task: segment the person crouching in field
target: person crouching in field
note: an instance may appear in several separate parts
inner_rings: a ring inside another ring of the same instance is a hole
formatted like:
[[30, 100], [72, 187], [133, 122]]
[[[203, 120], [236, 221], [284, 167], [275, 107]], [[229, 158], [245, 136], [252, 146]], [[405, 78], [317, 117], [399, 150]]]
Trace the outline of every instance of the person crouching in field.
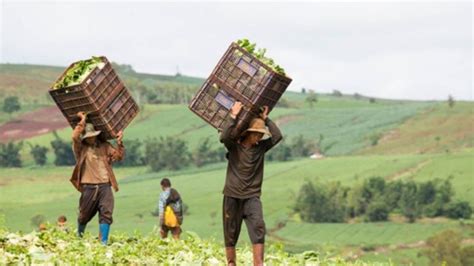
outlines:
[[183, 220], [183, 205], [181, 197], [177, 190], [171, 187], [171, 181], [167, 178], [163, 178], [160, 183], [161, 185], [162, 191], [160, 195], [158, 204], [159, 216], [160, 233], [162, 238], [166, 238], [169, 231], [171, 231], [173, 238], [177, 240], [179, 239], [181, 232], [181, 227]]
[[58, 229], [65, 232], [69, 232], [69, 229], [67, 227], [67, 220], [66, 216], [62, 215], [57, 218], [57, 222], [56, 224]]
[[100, 131], [96, 131], [93, 125], [86, 122], [86, 115], [83, 111], [78, 113], [80, 121], [73, 130], [72, 138], [73, 142], [73, 147], [76, 163], [72, 176], [70, 180], [74, 186], [81, 194], [79, 202], [78, 234], [81, 238], [88, 222], [99, 212], [99, 221], [100, 241], [105, 245], [107, 244], [110, 227], [113, 221], [112, 217], [114, 206], [114, 197], [112, 187], [116, 193], [119, 189], [115, 176], [112, 170], [111, 163], [124, 159], [125, 148], [122, 141], [123, 135], [121, 130], [117, 135], [117, 148], [113, 147], [108, 141], [104, 141], [99, 138]]
[[[268, 108], [266, 105], [263, 111], [258, 118], [251, 120], [249, 127], [241, 136], [237, 135], [235, 131], [236, 119], [242, 108], [241, 102], [236, 102], [231, 109], [231, 115], [220, 136], [220, 140], [225, 146], [228, 151], [227, 155], [228, 163], [225, 184], [223, 194], [223, 221], [225, 245], [227, 261], [228, 265], [236, 265], [236, 253], [235, 249], [240, 233], [242, 221], [245, 220], [248, 231], [253, 247], [253, 259], [254, 265], [263, 265], [264, 257], [265, 227], [263, 216], [262, 205], [260, 200], [264, 166], [264, 155], [282, 139], [281, 133], [277, 126], [268, 118]], [[261, 140], [265, 134], [270, 138]]]

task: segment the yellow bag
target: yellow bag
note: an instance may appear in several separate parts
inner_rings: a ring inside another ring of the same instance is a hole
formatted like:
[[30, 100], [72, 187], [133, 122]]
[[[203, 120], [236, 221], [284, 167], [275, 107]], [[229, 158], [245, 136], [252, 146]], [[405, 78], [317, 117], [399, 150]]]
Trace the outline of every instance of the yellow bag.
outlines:
[[168, 205], [169, 206], [166, 206], [164, 214], [164, 222], [165, 226], [170, 227], [176, 227], [179, 225], [178, 222], [177, 218], [172, 208]]

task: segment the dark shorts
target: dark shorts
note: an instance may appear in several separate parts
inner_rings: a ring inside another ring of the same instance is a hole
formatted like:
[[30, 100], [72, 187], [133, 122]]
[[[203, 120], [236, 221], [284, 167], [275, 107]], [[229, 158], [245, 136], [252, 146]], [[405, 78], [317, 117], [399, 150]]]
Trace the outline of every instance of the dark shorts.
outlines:
[[81, 196], [79, 202], [79, 211], [78, 224], [87, 224], [99, 211], [99, 223], [112, 224], [113, 220], [112, 217], [114, 206], [114, 197], [110, 183], [109, 184], [88, 185], [82, 184], [82, 191]]
[[223, 215], [224, 235], [225, 247], [235, 247], [239, 237], [242, 221], [245, 220], [250, 239], [253, 244], [263, 244], [265, 241], [265, 233], [266, 231], [263, 216], [262, 205], [259, 197], [255, 197], [246, 199], [241, 199], [224, 196], [223, 203]]
[[182, 231], [180, 226], [174, 227], [169, 227], [165, 225], [162, 225], [161, 228], [163, 231], [166, 237], [166, 235], [167, 235], [170, 230], [171, 232], [171, 234], [175, 236], [176, 235], [180, 235]]

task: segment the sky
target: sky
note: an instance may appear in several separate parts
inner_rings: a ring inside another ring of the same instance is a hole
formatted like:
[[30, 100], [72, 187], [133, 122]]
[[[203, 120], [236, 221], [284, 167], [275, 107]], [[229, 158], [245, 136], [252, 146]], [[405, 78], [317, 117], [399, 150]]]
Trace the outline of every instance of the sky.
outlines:
[[473, 100], [472, 78], [473, 74], [473, 37], [472, 2], [354, 2], [294, 2], [219, 2], [93, 1], [82, 2], [36, 1], [32, 2], [5, 0], [0, 0], [1, 18], [0, 62], [38, 64], [66, 66], [75, 61], [95, 55], [105, 55], [110, 60], [122, 64], [130, 64], [138, 72], [166, 74], [175, 74], [178, 68], [183, 75], [207, 77], [211, 72], [232, 41], [247, 37], [259, 47], [267, 48], [267, 54], [283, 67], [293, 80], [289, 90], [311, 89], [318, 93], [327, 93], [337, 89], [346, 94], [359, 94], [390, 99], [445, 100], [451, 94], [455, 99]]

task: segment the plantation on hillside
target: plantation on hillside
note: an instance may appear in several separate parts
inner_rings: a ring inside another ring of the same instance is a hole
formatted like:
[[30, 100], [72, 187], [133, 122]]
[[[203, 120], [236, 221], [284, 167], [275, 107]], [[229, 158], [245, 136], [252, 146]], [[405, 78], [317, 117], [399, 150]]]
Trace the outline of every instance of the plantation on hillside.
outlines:
[[[37, 113], [28, 112], [47, 106], [55, 108], [46, 90], [65, 67], [53, 67], [3, 64], [0, 72], [0, 99], [8, 95], [19, 95], [21, 110], [10, 114], [0, 111], [0, 124], [27, 116], [22, 123], [32, 125], [36, 136], [26, 139], [19, 154], [22, 168], [0, 167], [0, 215], [5, 215], [6, 229], [0, 235], [0, 251], [19, 254], [12, 256], [1, 256], [16, 261], [31, 258], [44, 258], [58, 262], [75, 260], [73, 254], [93, 249], [98, 262], [108, 264], [119, 262], [126, 264], [137, 261], [138, 253], [151, 263], [170, 260], [215, 263], [222, 263], [224, 256], [222, 248], [222, 192], [225, 176], [225, 151], [218, 139], [218, 132], [190, 112], [185, 105], [202, 84], [202, 79], [179, 75], [171, 76], [136, 73], [130, 65], [114, 65], [140, 104], [141, 113], [124, 132], [129, 160], [115, 169], [121, 189], [116, 195], [116, 208], [112, 233], [112, 245], [107, 248], [100, 246], [94, 236], [88, 235], [83, 244], [72, 234], [50, 231], [38, 234], [9, 233], [19, 230], [26, 232], [37, 229], [39, 222], [56, 220], [59, 215], [66, 215], [70, 221], [75, 221], [79, 195], [69, 183], [72, 166], [55, 166], [55, 162], [69, 160], [71, 129], [57, 124], [57, 136], [64, 142], [59, 145], [55, 134], [42, 131], [45, 125], [58, 117], [46, 115], [52, 111], [46, 108]], [[390, 211], [385, 222], [367, 223], [365, 213], [345, 218], [346, 223], [307, 223], [294, 213], [293, 207], [303, 183], [339, 183], [346, 188], [354, 188], [375, 175], [389, 183], [425, 183], [437, 179], [451, 179], [453, 193], [450, 201], [467, 201], [473, 207], [472, 163], [474, 130], [467, 121], [472, 121], [472, 102], [427, 102], [374, 99], [356, 94], [344, 95], [336, 89], [332, 94], [286, 92], [270, 116], [282, 130], [285, 140], [267, 155], [262, 200], [268, 234], [268, 265], [278, 265], [282, 257], [293, 262], [306, 256], [324, 265], [353, 265], [332, 257], [354, 258], [383, 263], [391, 260], [396, 264], [428, 265], [428, 258], [419, 256], [426, 249], [421, 243], [443, 231], [453, 229], [461, 231], [464, 243], [472, 243], [472, 233], [468, 229], [474, 220], [460, 219], [418, 217], [414, 223], [408, 223], [399, 206]], [[153, 215], [160, 190], [159, 179], [169, 176], [189, 208], [182, 229], [196, 232], [203, 240], [192, 235], [178, 243], [159, 240], [153, 231], [158, 219]], [[241, 250], [241, 263], [251, 255], [246, 229], [244, 225], [238, 246]], [[318, 150], [325, 156], [316, 160], [305, 158]], [[0, 146], [0, 154], [10, 153], [16, 146]], [[175, 143], [153, 154], [154, 147], [162, 147], [167, 141]], [[91, 235], [96, 233], [95, 218], [87, 230]], [[284, 251], [299, 253], [291, 256], [272, 244], [284, 245]], [[169, 156], [178, 148], [184, 152], [178, 157]], [[145, 157], [156, 159], [157, 163], [154, 169]], [[3, 249], [10, 240], [20, 244]], [[173, 164], [162, 165], [162, 158], [168, 158]], [[176, 171], [176, 160], [189, 162], [181, 165]], [[34, 121], [29, 120], [37, 114], [45, 117]], [[37, 241], [35, 247], [29, 246], [30, 241]], [[317, 253], [300, 253], [310, 249]], [[146, 234], [140, 237], [135, 231]]]

